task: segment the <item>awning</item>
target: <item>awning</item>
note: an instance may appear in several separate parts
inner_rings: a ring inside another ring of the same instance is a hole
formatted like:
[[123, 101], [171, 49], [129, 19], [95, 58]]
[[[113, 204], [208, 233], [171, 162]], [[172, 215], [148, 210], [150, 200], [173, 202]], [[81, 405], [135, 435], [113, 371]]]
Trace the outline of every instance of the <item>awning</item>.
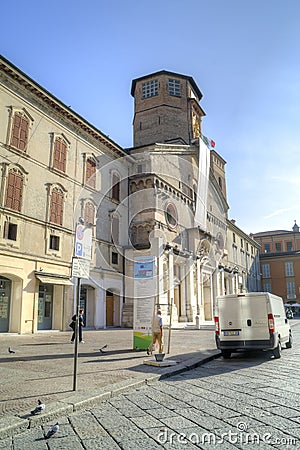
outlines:
[[41, 282], [45, 284], [49, 284], [66, 285], [72, 285], [73, 283], [67, 278], [60, 277], [53, 275], [53, 276], [38, 274], [36, 274], [36, 278]]

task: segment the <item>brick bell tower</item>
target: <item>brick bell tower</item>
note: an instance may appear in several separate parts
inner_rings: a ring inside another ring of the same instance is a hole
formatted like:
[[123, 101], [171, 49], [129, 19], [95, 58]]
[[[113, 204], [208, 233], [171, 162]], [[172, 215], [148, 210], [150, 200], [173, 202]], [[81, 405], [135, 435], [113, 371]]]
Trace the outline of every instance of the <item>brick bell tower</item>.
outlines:
[[133, 141], [134, 147], [149, 145], [155, 143], [171, 143], [189, 145], [193, 139], [200, 137], [201, 131], [201, 121], [205, 113], [200, 105], [202, 94], [192, 77], [163, 70], [136, 79], [132, 81], [131, 94], [134, 98]]

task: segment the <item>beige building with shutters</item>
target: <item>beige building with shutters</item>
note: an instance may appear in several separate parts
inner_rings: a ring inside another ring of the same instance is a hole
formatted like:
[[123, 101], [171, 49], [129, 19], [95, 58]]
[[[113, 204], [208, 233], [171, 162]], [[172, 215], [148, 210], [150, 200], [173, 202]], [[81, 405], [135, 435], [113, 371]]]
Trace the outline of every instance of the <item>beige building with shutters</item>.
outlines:
[[[113, 243], [112, 229], [127, 219], [127, 207], [126, 200], [121, 203], [121, 199], [127, 197], [126, 179], [128, 164], [121, 161], [126, 155], [122, 148], [108, 138], [5, 59], [1, 57], [0, 96], [0, 164], [1, 168], [0, 191], [0, 332], [26, 333], [52, 329], [65, 329], [74, 311], [74, 280], [71, 275], [71, 265], [74, 248], [74, 229], [79, 217], [93, 225], [93, 252], [89, 279], [81, 279], [81, 306], [85, 308], [87, 327], [99, 328], [108, 325], [121, 325], [123, 292], [122, 253]], [[127, 234], [116, 231], [114, 240], [116, 245], [127, 245]]]

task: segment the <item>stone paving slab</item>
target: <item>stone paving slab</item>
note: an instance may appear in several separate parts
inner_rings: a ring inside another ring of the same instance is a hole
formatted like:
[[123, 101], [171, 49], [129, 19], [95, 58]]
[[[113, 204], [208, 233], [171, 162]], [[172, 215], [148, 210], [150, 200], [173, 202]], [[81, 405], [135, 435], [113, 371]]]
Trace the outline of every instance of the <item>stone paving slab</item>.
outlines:
[[[137, 351], [132, 348], [133, 332], [129, 329], [112, 329], [108, 330], [84, 330], [84, 344], [79, 345], [77, 377], [77, 390], [73, 392], [74, 360], [74, 345], [70, 344], [70, 332], [43, 332], [32, 335], [22, 335], [0, 334], [0, 439], [10, 436], [27, 428], [33, 428], [70, 412], [82, 410], [88, 406], [98, 404], [110, 398], [120, 395], [140, 386], [153, 383], [157, 381], [193, 368], [220, 355], [215, 346], [213, 330], [172, 330], [171, 351], [166, 357], [175, 361], [175, 365], [170, 367], [155, 367], [142, 364], [147, 357], [145, 351]], [[46, 404], [45, 412], [37, 416], [31, 416], [30, 412], [36, 405], [39, 398]], [[108, 344], [105, 352], [101, 354], [99, 350], [104, 344]], [[8, 347], [14, 348], [15, 354], [8, 354]]]

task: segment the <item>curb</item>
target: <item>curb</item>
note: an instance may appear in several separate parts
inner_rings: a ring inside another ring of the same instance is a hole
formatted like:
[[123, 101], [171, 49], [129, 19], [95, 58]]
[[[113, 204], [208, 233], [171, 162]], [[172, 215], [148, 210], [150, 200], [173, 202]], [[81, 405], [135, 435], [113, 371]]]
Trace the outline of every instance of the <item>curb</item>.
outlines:
[[10, 415], [0, 419], [0, 439], [10, 437], [19, 432], [34, 428], [57, 418], [63, 414], [70, 414], [81, 410], [88, 407], [96, 405], [106, 400], [142, 386], [151, 384], [156, 382], [195, 368], [200, 366], [221, 356], [221, 353], [215, 350], [213, 354], [205, 356], [200, 359], [194, 358], [184, 363], [180, 363], [176, 366], [168, 368], [164, 368], [164, 373], [151, 376], [147, 378], [142, 378], [125, 380], [103, 388], [88, 394], [75, 393], [71, 396], [59, 401], [51, 403], [47, 405], [47, 412], [42, 413], [41, 415], [33, 416], [27, 412], [24, 414]]

